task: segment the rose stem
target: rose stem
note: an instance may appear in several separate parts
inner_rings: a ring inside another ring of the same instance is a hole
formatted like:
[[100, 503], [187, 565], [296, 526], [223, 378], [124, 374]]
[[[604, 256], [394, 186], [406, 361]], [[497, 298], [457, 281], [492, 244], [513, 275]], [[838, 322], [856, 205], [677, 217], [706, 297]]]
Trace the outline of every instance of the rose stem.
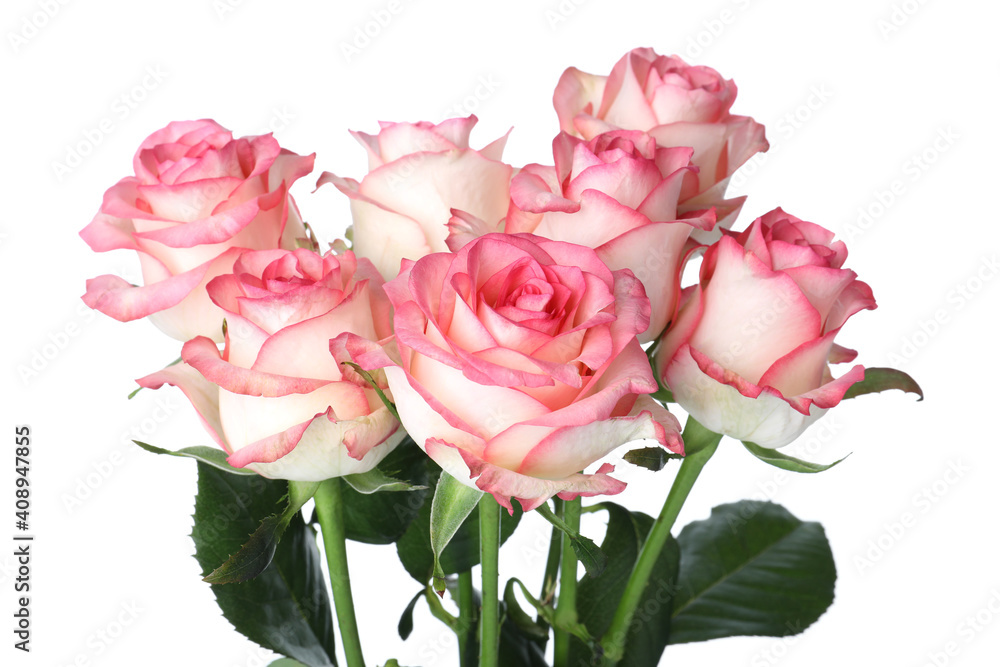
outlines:
[[614, 665], [623, 657], [625, 640], [633, 617], [662, 549], [671, 533], [671, 529], [691, 489], [702, 469], [715, 452], [722, 436], [708, 430], [693, 418], [689, 416], [683, 434], [686, 454], [669, 492], [662, 509], [646, 539], [609, 628], [601, 640], [606, 665]]
[[349, 574], [346, 547], [346, 537], [343, 519], [343, 509], [340, 478], [327, 479], [320, 485], [314, 497], [328, 563], [335, 608], [348, 667], [365, 667], [354, 607]]
[[480, 619], [480, 667], [498, 667], [499, 637], [499, 575], [500, 507], [491, 494], [483, 494], [479, 504], [481, 562], [482, 570], [482, 611]]
[[477, 613], [472, 573], [470, 569], [458, 574], [458, 600], [459, 606], [458, 629], [458, 638], [460, 663], [461, 667], [468, 667], [475, 664], [475, 653], [470, 653], [470, 647], [474, 642], [472, 631], [475, 626]]
[[[554, 663], [555, 667], [567, 667], [569, 663], [570, 635], [568, 631], [558, 629], [572, 626], [577, 620], [576, 600], [577, 586], [577, 559], [571, 544], [569, 534], [564, 532], [562, 538], [562, 551], [557, 605], [554, 620]], [[581, 501], [578, 496], [575, 500], [563, 502], [562, 519], [574, 533], [579, 534], [581, 511]]]
[[[552, 530], [541, 592], [539, 598], [543, 605], [550, 603], [555, 594], [558, 574], [562, 551], [562, 538], [563, 534], [557, 527], [552, 526]], [[557, 516], [563, 516], [563, 501], [557, 497], [553, 499]], [[540, 611], [536, 618], [536, 623], [543, 627], [549, 627]]]

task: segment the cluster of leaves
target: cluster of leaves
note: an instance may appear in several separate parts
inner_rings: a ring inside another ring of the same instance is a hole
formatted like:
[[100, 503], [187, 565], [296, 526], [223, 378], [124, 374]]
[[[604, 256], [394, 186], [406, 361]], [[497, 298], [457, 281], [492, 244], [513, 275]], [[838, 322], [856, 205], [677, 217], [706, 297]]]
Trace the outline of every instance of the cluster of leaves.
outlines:
[[[787, 636], [801, 632], [819, 618], [833, 601], [836, 572], [831, 550], [821, 524], [799, 520], [778, 504], [745, 500], [716, 507], [707, 519], [690, 523], [662, 549], [623, 641], [625, 651], [618, 664], [630, 667], [655, 667], [667, 645], [746, 635]], [[337, 665], [331, 602], [323, 576], [314, 525], [304, 517], [302, 509], [319, 485], [271, 480], [229, 466], [222, 451], [202, 446], [173, 452], [137, 442], [149, 452], [197, 459], [198, 485], [192, 534], [196, 557], [225, 617], [246, 637], [283, 656], [270, 667], [328, 667]], [[446, 475], [408, 438], [372, 472], [340, 479], [346, 539], [377, 545], [395, 544], [400, 563], [416, 583], [416, 592], [402, 611], [397, 630], [404, 640], [413, 632], [415, 608], [423, 599], [435, 616], [458, 634], [464, 665], [475, 665], [478, 652], [476, 629], [478, 594], [466, 578], [464, 592], [458, 578], [480, 563], [479, 493]], [[545, 504], [537, 510], [554, 524], [544, 589], [537, 598], [517, 579], [507, 581], [501, 604], [500, 664], [546, 667], [546, 647], [552, 627], [570, 633], [569, 665], [604, 664], [601, 646], [655, 519], [608, 501], [588, 506], [583, 511], [606, 513], [607, 529], [600, 546], [569, 528]], [[554, 565], [559, 563], [563, 532], [587, 572], [577, 583], [575, 612], [568, 621], [556, 614]], [[853, 396], [895, 388], [920, 394], [920, 389], [904, 374], [888, 369], [869, 369], [866, 380], [852, 389]], [[745, 442], [748, 451], [766, 463], [795, 472], [816, 473], [834, 466], [810, 463]], [[659, 448], [630, 452], [629, 463], [660, 471], [670, 461]], [[438, 598], [447, 591], [473, 612], [455, 618]], [[501, 543], [513, 534], [523, 515], [501, 513]]]

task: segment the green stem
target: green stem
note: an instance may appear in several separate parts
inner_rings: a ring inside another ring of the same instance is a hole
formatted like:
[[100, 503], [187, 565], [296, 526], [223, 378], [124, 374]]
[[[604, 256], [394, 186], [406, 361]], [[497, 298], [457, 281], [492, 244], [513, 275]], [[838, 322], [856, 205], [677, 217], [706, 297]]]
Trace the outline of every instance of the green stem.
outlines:
[[722, 436], [706, 429], [693, 418], [689, 417], [683, 433], [686, 454], [660, 513], [648, 535], [609, 628], [601, 640], [605, 664], [614, 665], [622, 658], [628, 630], [658, 558], [671, 533], [671, 529], [681, 509], [702, 469], [715, 452]]
[[[543, 584], [539, 599], [543, 605], [550, 605], [555, 594], [558, 574], [562, 551], [562, 531], [553, 525], [551, 534], [549, 547], [543, 579]], [[562, 504], [564, 500], [553, 498], [558, 514], [563, 514]], [[536, 622], [540, 624], [546, 623], [539, 612]]]
[[365, 667], [354, 607], [348, 567], [341, 487], [341, 479], [333, 478], [322, 483], [317, 490], [315, 496], [316, 511], [322, 531], [323, 541], [326, 553], [335, 608], [348, 667]]
[[[558, 598], [554, 621], [554, 667], [568, 667], [571, 635], [568, 631], [558, 629], [570, 627], [577, 622], [576, 598], [577, 586], [577, 559], [571, 544], [570, 535], [564, 532], [562, 538], [562, 550]], [[562, 520], [573, 534], [579, 534], [581, 511], [581, 502], [579, 498], [563, 502]]]
[[482, 610], [480, 618], [480, 667], [498, 667], [499, 639], [499, 576], [500, 506], [490, 494], [484, 494], [479, 503], [481, 542], [482, 588]]
[[472, 667], [475, 663], [475, 652], [469, 650], [475, 643], [472, 632], [476, 622], [477, 612], [474, 589], [473, 579], [471, 571], [465, 571], [458, 574], [458, 601], [459, 607], [458, 638], [461, 667]]

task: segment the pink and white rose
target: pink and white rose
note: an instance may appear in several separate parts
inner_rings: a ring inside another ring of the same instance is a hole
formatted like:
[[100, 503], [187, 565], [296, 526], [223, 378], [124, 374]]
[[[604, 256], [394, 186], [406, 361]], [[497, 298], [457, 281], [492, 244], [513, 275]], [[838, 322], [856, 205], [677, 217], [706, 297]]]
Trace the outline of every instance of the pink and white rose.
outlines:
[[491, 234], [475, 239], [456, 253], [435, 253], [405, 264], [399, 276], [385, 285], [394, 307], [395, 341], [381, 348], [355, 336], [339, 336], [331, 345], [340, 360], [351, 358], [367, 370], [382, 368], [404, 426], [417, 444], [446, 471], [469, 486], [493, 494], [498, 502], [510, 510], [513, 496], [529, 511], [556, 494], [563, 498], [619, 493], [626, 485], [608, 475], [614, 467], [605, 463], [592, 474], [580, 473], [619, 446], [640, 439], [654, 439], [674, 452], [682, 452], [678, 421], [647, 395], [658, 387], [636, 335], [648, 327], [649, 305], [640, 282], [628, 270], [611, 271], [590, 248], [524, 234]]
[[673, 316], [680, 290], [679, 283], [689, 237], [694, 230], [711, 230], [716, 222], [713, 210], [679, 220], [677, 205], [685, 190], [696, 186], [696, 169], [690, 165], [692, 149], [659, 147], [651, 136], [642, 132], [617, 130], [601, 134], [586, 142], [562, 132], [553, 142], [555, 167], [528, 165], [511, 180], [511, 204], [505, 224], [506, 233], [527, 233], [595, 248], [599, 258], [613, 270], [629, 268], [642, 282], [652, 307], [649, 327], [638, 335], [641, 343], [657, 339]]
[[730, 109], [737, 95], [737, 86], [710, 67], [688, 65], [680, 57], [659, 55], [649, 48], [638, 48], [629, 52], [618, 61], [608, 76], [594, 75], [570, 67], [563, 74], [554, 93], [554, 103], [562, 130], [589, 139], [609, 130], [619, 128], [649, 132], [662, 147], [688, 146], [694, 149], [692, 161], [699, 169], [697, 189], [682, 199], [680, 211], [687, 212], [716, 206], [721, 225], [731, 227], [744, 198], [725, 200], [725, 191], [731, 175], [752, 156], [768, 148], [763, 126], [751, 118], [731, 114]]
[[106, 192], [99, 213], [80, 234], [95, 252], [123, 249], [138, 251], [144, 285], [135, 287], [116, 275], [104, 275], [87, 281], [87, 290], [83, 298], [87, 305], [123, 322], [149, 316], [152, 322], [170, 337], [183, 341], [199, 335], [221, 340], [222, 311], [211, 302], [204, 288], [212, 278], [229, 272], [242, 249], [294, 248], [296, 239], [306, 234], [288, 189], [295, 181], [313, 170], [314, 155], [301, 156], [281, 148], [271, 134], [234, 139], [232, 133], [211, 120], [172, 122], [143, 141], [134, 158], [134, 175], [122, 179]]
[[437, 125], [428, 122], [408, 123], [382, 123], [378, 135], [351, 132], [369, 153], [369, 172], [360, 182], [325, 172], [317, 184], [331, 183], [350, 198], [353, 221], [353, 251], [371, 260], [388, 281], [399, 273], [401, 259], [416, 260], [430, 253], [447, 251], [448, 224], [455, 210], [485, 221], [497, 232], [507, 210], [512, 167], [500, 161], [507, 137], [502, 137], [480, 150], [469, 148], [469, 136], [477, 121], [475, 116], [447, 120]]
[[214, 278], [206, 288], [214, 303], [225, 312], [227, 325], [225, 349], [220, 353], [213, 340], [197, 336], [183, 345], [182, 362], [137, 380], [141, 386], [156, 389], [167, 383], [181, 388], [197, 410], [208, 432], [229, 455], [228, 462], [238, 468], [247, 467], [267, 477], [303, 481], [316, 481], [371, 470], [406, 435], [375, 392], [346, 379], [329, 350], [330, 338], [345, 332], [373, 341], [391, 335], [391, 308], [382, 288], [382, 278], [368, 260], [355, 258], [353, 253], [319, 255], [306, 249], [245, 251], [236, 261], [232, 273]]
[[845, 246], [828, 230], [785, 213], [779, 207], [756, 220], [741, 235], [726, 231], [721, 239], [707, 250], [702, 264], [699, 284], [685, 290], [679, 315], [662, 340], [654, 358], [658, 374], [673, 393], [675, 400], [708, 429], [772, 449], [789, 443], [830, 408], [836, 406], [853, 384], [864, 379], [864, 366], [856, 365], [838, 378], [834, 378], [828, 365], [852, 361], [858, 354], [833, 342], [845, 322], [858, 311], [877, 307], [871, 290], [853, 271], [841, 268], [848, 254]]

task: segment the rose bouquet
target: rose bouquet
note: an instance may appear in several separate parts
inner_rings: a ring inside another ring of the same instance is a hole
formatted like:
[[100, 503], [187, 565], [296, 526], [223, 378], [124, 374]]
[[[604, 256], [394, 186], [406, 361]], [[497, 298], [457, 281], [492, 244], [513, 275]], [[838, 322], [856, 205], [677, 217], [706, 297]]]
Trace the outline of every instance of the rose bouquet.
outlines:
[[[561, 130], [551, 144], [551, 164], [506, 165], [503, 137], [478, 150], [469, 146], [476, 117], [412, 123], [383, 123], [377, 135], [354, 133], [369, 157], [369, 173], [359, 180], [324, 173], [316, 179], [348, 196], [354, 223], [348, 238], [321, 249], [313, 229], [303, 222], [289, 189], [313, 170], [314, 160], [283, 149], [271, 135], [237, 138], [212, 120], [174, 122], [145, 139], [134, 158], [134, 173], [108, 189], [97, 217], [80, 233], [93, 250], [137, 250], [145, 284], [137, 287], [111, 275], [89, 280], [85, 303], [123, 322], [146, 317], [181, 344], [177, 362], [137, 380], [142, 389], [179, 388], [205, 425], [208, 444], [173, 451], [137, 441], [147, 451], [196, 459], [198, 480], [193, 533], [196, 556], [224, 614], [240, 633], [285, 657], [274, 664], [336, 665], [333, 609], [348, 666], [366, 665], [355, 618], [345, 540], [395, 546], [401, 565], [418, 582], [412, 600], [399, 599], [401, 636], [410, 634], [414, 606], [422, 600], [457, 635], [461, 665], [656, 665], [667, 645], [741, 635], [783, 636], [809, 626], [831, 605], [836, 571], [822, 526], [802, 521], [777, 504], [748, 501], [726, 504], [673, 535], [674, 523], [687, 494], [726, 435], [767, 465], [812, 474], [836, 465], [802, 461], [780, 450], [842, 400], [894, 388], [923, 395], [902, 371], [856, 365], [835, 374], [831, 368], [858, 356], [834, 340], [854, 313], [877, 307], [871, 288], [846, 267], [847, 249], [829, 230], [777, 208], [733, 232], [744, 198], [725, 198], [729, 178], [754, 154], [767, 148], [763, 125], [731, 113], [737, 86], [711, 69], [636, 48], [603, 77], [566, 69], [553, 95]], [[656, 518], [601, 498], [585, 508], [606, 515], [607, 531], [600, 546], [581, 532], [582, 499], [627, 492], [607, 456], [627, 444], [624, 461], [673, 479]], [[520, 580], [498, 581], [499, 546], [533, 510], [553, 524], [541, 591], [530, 591]], [[322, 533], [333, 603], [320, 565], [315, 525]]]

